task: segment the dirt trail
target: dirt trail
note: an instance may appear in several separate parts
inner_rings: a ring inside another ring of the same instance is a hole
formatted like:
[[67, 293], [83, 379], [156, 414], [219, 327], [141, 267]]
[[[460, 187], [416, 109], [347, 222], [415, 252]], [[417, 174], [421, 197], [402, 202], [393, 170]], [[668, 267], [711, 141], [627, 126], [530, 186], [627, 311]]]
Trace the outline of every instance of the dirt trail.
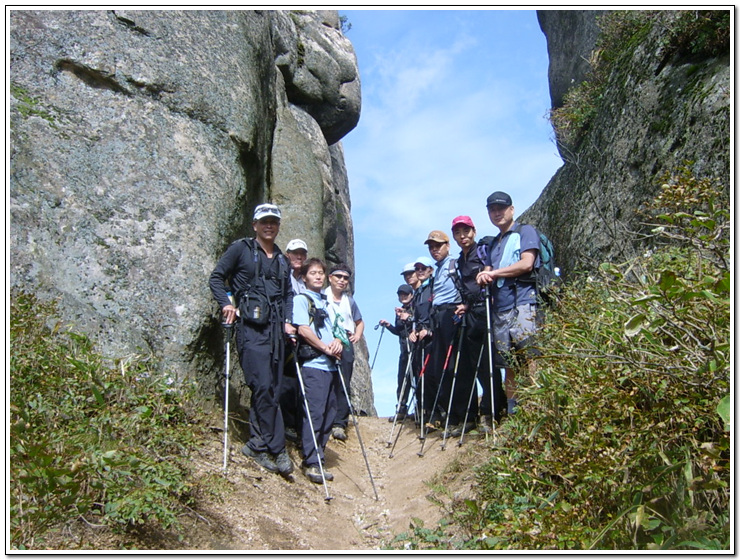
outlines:
[[[300, 454], [297, 446], [289, 444], [289, 452], [297, 468], [288, 480], [268, 472], [240, 453], [241, 443], [234, 441], [230, 447], [230, 460], [225, 482], [228, 486], [219, 500], [210, 498], [200, 500], [184, 540], [176, 548], [196, 550], [301, 550], [324, 551], [381, 549], [389, 544], [395, 535], [407, 530], [412, 518], [422, 519], [427, 527], [434, 525], [445, 513], [429, 500], [431, 481], [443, 490], [436, 497], [443, 502], [470, 495], [474, 479], [470, 466], [483, 460], [486, 446], [482, 439], [471, 435], [460, 448], [457, 440], [448, 439], [444, 451], [440, 432], [434, 432], [427, 437], [422, 458], [418, 454], [422, 446], [413, 422], [406, 420], [391, 459], [388, 443], [391, 427], [386, 418], [361, 417], [359, 426], [379, 499], [376, 500], [354, 427], [349, 425], [347, 443], [331, 440], [327, 448], [327, 467], [336, 477], [328, 486], [332, 500], [326, 503], [324, 486], [310, 483], [299, 470]], [[196, 467], [204, 473], [219, 473], [221, 468], [223, 448], [220, 434], [214, 433], [213, 441], [208, 443], [194, 460]]]

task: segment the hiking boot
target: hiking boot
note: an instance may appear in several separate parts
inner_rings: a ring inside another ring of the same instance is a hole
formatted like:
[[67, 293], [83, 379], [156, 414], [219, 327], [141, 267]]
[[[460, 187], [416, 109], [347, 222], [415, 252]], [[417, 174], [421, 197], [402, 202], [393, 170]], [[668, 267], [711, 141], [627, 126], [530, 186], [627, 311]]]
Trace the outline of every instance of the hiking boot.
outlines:
[[248, 445], [244, 445], [241, 451], [244, 455], [253, 459], [258, 464], [270, 472], [274, 473], [279, 472], [279, 468], [267, 452], [258, 452], [251, 449]]
[[332, 429], [332, 437], [337, 440], [341, 441], [345, 441], [347, 440], [347, 436], [346, 432], [344, 428], [340, 426], [334, 426]]
[[275, 464], [277, 468], [279, 473], [284, 476], [288, 475], [293, 472], [294, 467], [292, 462], [286, 449], [284, 449], [275, 456]]
[[285, 430], [285, 438], [290, 441], [294, 443], [299, 443], [300, 439], [296, 430], [292, 428], [286, 427]]
[[461, 433], [462, 428], [462, 424], [454, 425], [448, 426], [447, 430], [443, 432], [443, 438], [459, 437]]
[[327, 482], [328, 480], [329, 482], [334, 480], [334, 474], [327, 470], [326, 466], [322, 463], [324, 475]]
[[490, 434], [493, 432], [492, 421], [492, 417], [488, 415], [484, 415], [480, 417], [478, 425], [478, 429], [481, 433], [486, 434]]
[[459, 437], [464, 433], [462, 432], [468, 433], [476, 429], [476, 423], [471, 421], [470, 421], [462, 425], [461, 423], [460, 427], [460, 431], [459, 433], [455, 432], [453, 433], [453, 437]]
[[428, 433], [433, 432], [438, 430], [442, 427], [440, 421], [434, 421], [434, 423], [429, 423], [428, 421], [425, 425], [425, 429], [426, 433]]
[[312, 482], [316, 484], [323, 484], [323, 479], [318, 465], [313, 465], [311, 466], [304, 467], [303, 472], [306, 477]]

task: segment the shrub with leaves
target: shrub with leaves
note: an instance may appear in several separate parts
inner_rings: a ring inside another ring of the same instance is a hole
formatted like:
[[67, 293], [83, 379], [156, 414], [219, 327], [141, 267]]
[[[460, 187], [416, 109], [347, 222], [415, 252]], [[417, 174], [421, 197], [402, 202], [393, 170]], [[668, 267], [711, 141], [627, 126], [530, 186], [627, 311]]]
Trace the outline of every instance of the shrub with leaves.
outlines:
[[488, 463], [479, 470], [479, 499], [464, 512], [468, 520], [457, 526], [470, 528], [464, 547], [491, 549], [728, 549], [730, 541], [730, 442], [729, 438], [730, 326], [729, 205], [721, 189], [708, 180], [695, 180], [685, 168], [667, 181], [653, 207], [655, 248], [626, 264], [604, 264], [597, 273], [579, 279], [567, 287], [544, 332], [536, 377], [521, 388], [521, 410], [500, 429], [503, 434]]
[[190, 497], [188, 454], [198, 430], [199, 409], [194, 404], [194, 389], [185, 385], [176, 387], [147, 360], [139, 358], [120, 361], [115, 367], [106, 366], [86, 337], [61, 328], [54, 318], [54, 305], [40, 303], [24, 292], [11, 295], [10, 350], [10, 546], [15, 549], [42, 548], [47, 531], [54, 526], [79, 519], [114, 528], [122, 528], [149, 523], [167, 527], [176, 523], [176, 516]]

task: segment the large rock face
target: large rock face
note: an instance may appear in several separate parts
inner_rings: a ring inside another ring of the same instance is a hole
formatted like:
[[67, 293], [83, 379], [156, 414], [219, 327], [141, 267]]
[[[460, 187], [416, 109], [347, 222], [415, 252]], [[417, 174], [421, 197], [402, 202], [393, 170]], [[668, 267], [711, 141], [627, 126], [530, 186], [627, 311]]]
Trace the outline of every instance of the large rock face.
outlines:
[[[688, 161], [697, 177], [710, 176], [724, 179], [725, 188], [729, 190], [731, 80], [729, 42], [725, 54], [709, 56], [669, 48], [669, 35], [677, 31], [675, 11], [654, 25], [643, 28], [644, 33], [625, 45], [607, 80], [603, 95], [590, 126], [578, 144], [559, 146], [565, 163], [551, 180], [536, 203], [522, 216], [522, 220], [538, 225], [555, 243], [559, 263], [565, 272], [590, 269], [604, 261], [625, 259], [643, 248], [628, 241], [635, 238], [627, 233], [640, 230], [639, 208], [658, 194], [663, 174], [677, 170]], [[595, 23], [596, 13], [545, 12], [546, 18], [540, 17], [551, 57], [550, 88], [561, 96], [564, 81], [574, 79], [574, 86], [586, 77], [582, 70], [574, 75], [572, 66], [562, 62], [564, 58], [582, 56], [584, 41]], [[579, 29], [579, 25], [586, 26], [588, 33]]]
[[[353, 247], [348, 185], [340, 139], [358, 123], [360, 108], [360, 83], [353, 47], [341, 33], [337, 12], [221, 11], [12, 11], [9, 16], [10, 68], [10, 279], [12, 287], [35, 292], [43, 299], [58, 299], [64, 318], [92, 335], [106, 355], [119, 357], [132, 353], [154, 354], [175, 377], [197, 377], [209, 393], [219, 386], [222, 354], [221, 326], [206, 281], [217, 259], [232, 239], [251, 234], [251, 209], [269, 199], [279, 204], [285, 213], [278, 245], [298, 236], [308, 241], [311, 255], [353, 263]], [[360, 367], [355, 391], [357, 408], [374, 414], [371, 384]]]
[[605, 12], [590, 10], [538, 10], [537, 16], [540, 27], [547, 38], [549, 64], [548, 73], [549, 88], [552, 108], [562, 107], [564, 96], [573, 85], [582, 82], [587, 76], [590, 69], [590, 59], [599, 31], [596, 19]]

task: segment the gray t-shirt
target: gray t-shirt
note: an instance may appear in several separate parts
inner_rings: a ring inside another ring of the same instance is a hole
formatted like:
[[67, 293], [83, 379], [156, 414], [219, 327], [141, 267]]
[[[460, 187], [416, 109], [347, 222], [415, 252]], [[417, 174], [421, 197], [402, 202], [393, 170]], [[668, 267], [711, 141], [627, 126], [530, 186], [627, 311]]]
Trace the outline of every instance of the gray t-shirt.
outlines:
[[[491, 266], [494, 270], [508, 266], [519, 261], [522, 252], [533, 249], [537, 251], [535, 266], [539, 262], [539, 237], [535, 228], [528, 225], [522, 225], [517, 228], [516, 221], [506, 233], [497, 237], [489, 253], [486, 257], [485, 266]], [[497, 312], [506, 311], [520, 305], [537, 303], [535, 284], [531, 281], [523, 281], [521, 276], [516, 278], [501, 278], [494, 281], [491, 285], [493, 300], [493, 310]], [[519, 228], [519, 232], [513, 231]], [[529, 272], [525, 277], [529, 278]]]

